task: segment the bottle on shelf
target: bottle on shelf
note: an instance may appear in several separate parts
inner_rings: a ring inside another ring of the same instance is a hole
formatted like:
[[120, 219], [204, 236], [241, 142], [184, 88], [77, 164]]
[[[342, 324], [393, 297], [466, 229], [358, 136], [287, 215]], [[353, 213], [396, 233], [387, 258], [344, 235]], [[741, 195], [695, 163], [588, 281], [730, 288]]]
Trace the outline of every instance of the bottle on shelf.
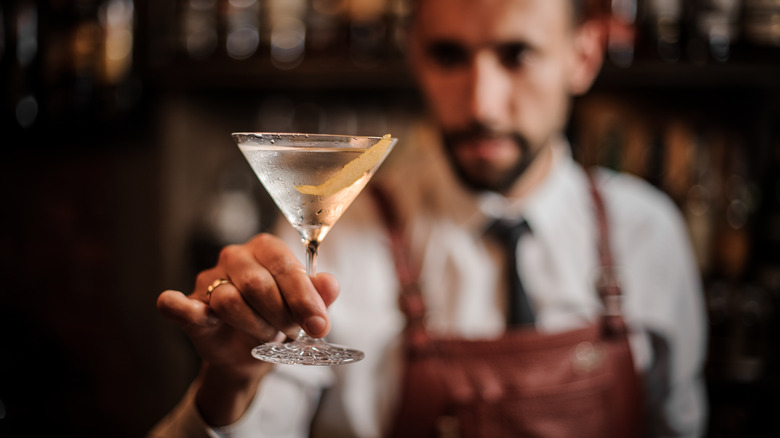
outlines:
[[260, 17], [261, 13], [259, 0], [229, 0], [224, 8], [225, 32], [226, 33], [225, 42], [226, 52], [230, 58], [238, 60], [244, 60], [248, 59], [254, 55], [260, 47], [261, 39]]
[[744, 0], [744, 16], [743, 20], [744, 32], [746, 39], [758, 46], [775, 48], [780, 47], [780, 26], [777, 25], [780, 21], [780, 2], [768, 0]]
[[621, 67], [628, 67], [633, 63], [635, 54], [637, 26], [637, 17], [638, 9], [637, 0], [614, 0], [609, 3], [607, 14], [607, 53], [609, 61], [615, 65]]
[[732, 54], [732, 49], [740, 34], [740, 16], [742, 0], [697, 0], [691, 4], [688, 22], [689, 29], [687, 45], [686, 45], [688, 57], [692, 62], [701, 64], [713, 60], [717, 62], [725, 62], [729, 60]]
[[678, 62], [681, 57], [681, 47], [683, 35], [683, 5], [682, 0], [646, 0], [640, 5], [643, 5], [644, 29], [644, 56], [650, 59], [656, 59], [670, 63]]
[[184, 0], [180, 5], [180, 10], [181, 48], [186, 55], [195, 60], [205, 60], [215, 54], [219, 43], [217, 24], [217, 0]]

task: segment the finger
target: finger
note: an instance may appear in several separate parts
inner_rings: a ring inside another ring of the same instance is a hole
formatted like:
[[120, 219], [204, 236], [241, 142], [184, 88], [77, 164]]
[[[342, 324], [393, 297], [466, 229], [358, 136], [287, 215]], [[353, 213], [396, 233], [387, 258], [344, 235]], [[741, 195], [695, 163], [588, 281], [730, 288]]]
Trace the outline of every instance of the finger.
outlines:
[[327, 333], [330, 324], [325, 303], [301, 264], [285, 243], [280, 239], [267, 234], [262, 234], [253, 239], [254, 256], [258, 262], [268, 270], [274, 279], [294, 321], [311, 335], [317, 337], [322, 337]]
[[208, 292], [209, 287], [218, 279], [229, 279], [226, 273], [221, 269], [215, 267], [201, 272], [197, 275], [196, 279], [194, 292], [189, 296], [208, 304], [210, 299]]
[[220, 319], [201, 301], [189, 298], [179, 291], [171, 290], [166, 290], [157, 298], [157, 306], [160, 312], [167, 318], [183, 326], [213, 327], [220, 323]]
[[218, 266], [225, 271], [224, 275], [229, 276], [232, 282], [241, 294], [245, 302], [261, 317], [274, 327], [288, 334], [295, 334], [299, 330], [279, 290], [276, 280], [269, 271], [258, 262], [251, 251], [245, 246], [228, 246], [221, 251]]
[[282, 328], [276, 326], [272, 324], [256, 312], [247, 302], [239, 289], [233, 283], [226, 283], [213, 290], [208, 305], [220, 319], [232, 327], [236, 329], [249, 334], [261, 341], [267, 341], [275, 338]]
[[312, 278], [312, 282], [317, 290], [326, 306], [330, 306], [338, 296], [340, 291], [340, 286], [336, 278], [332, 275], [328, 273], [319, 273]]

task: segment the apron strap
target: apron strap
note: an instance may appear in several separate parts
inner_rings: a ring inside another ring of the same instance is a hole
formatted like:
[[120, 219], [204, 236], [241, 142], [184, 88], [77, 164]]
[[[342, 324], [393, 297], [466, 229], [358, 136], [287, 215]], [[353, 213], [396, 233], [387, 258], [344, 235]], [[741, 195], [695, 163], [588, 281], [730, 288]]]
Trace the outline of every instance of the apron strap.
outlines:
[[399, 307], [406, 319], [406, 326], [405, 333], [407, 341], [414, 351], [422, 348], [427, 342], [428, 338], [424, 323], [425, 316], [427, 311], [425, 302], [423, 298], [419, 282], [419, 266], [412, 261], [411, 253], [405, 240], [401, 222], [396, 205], [388, 191], [377, 184], [373, 184], [368, 188], [379, 208], [380, 215], [388, 232], [397, 275], [401, 288], [398, 299]]
[[604, 312], [602, 316], [605, 330], [607, 335], [615, 335], [627, 333], [627, 327], [623, 318], [622, 301], [622, 291], [614, 261], [610, 240], [609, 225], [604, 201], [596, 181], [595, 170], [586, 172], [589, 184], [589, 189], [595, 210], [596, 222], [598, 233], [598, 254], [600, 265], [600, 271], [597, 281], [596, 288], [604, 306]]

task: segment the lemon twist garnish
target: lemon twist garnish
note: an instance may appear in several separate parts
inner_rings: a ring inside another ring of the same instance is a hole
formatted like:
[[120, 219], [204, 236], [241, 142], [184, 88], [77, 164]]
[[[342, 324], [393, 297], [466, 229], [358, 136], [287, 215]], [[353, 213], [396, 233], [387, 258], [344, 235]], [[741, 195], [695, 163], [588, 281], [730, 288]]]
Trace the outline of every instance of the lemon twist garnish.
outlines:
[[309, 185], [296, 185], [295, 187], [301, 194], [320, 196], [330, 196], [352, 185], [375, 166], [384, 156], [392, 142], [391, 134], [386, 134], [379, 141], [364, 152], [359, 156], [348, 163], [335, 175], [323, 183], [317, 186]]

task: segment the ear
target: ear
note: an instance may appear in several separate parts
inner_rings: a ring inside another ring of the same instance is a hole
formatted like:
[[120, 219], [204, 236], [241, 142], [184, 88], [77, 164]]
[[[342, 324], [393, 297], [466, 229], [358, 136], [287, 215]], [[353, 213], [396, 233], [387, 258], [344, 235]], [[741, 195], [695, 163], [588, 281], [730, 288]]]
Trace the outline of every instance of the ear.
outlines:
[[574, 41], [574, 63], [570, 80], [570, 92], [574, 95], [579, 95], [583, 94], [589, 90], [598, 75], [600, 71], [604, 60], [606, 28], [603, 20], [591, 19], [582, 24], [575, 30]]

